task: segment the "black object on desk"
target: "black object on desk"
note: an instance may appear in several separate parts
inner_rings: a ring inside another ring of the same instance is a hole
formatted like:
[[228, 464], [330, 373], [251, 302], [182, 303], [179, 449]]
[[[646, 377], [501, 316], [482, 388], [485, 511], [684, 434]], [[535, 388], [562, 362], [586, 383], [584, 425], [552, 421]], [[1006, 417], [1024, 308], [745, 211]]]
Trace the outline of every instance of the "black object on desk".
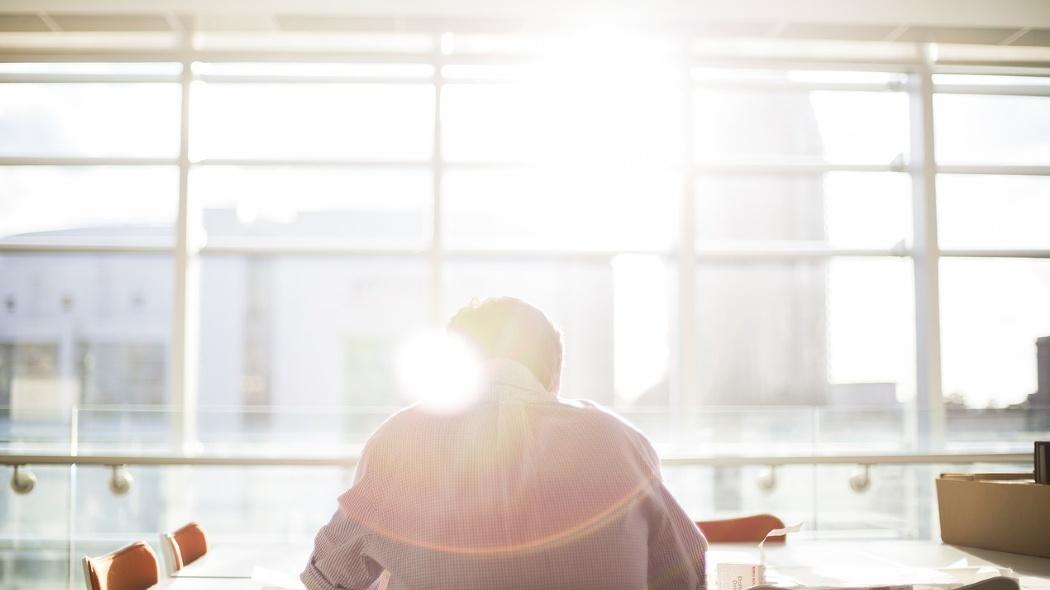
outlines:
[[1034, 481], [1038, 484], [1050, 485], [1050, 441], [1036, 441], [1034, 444]]

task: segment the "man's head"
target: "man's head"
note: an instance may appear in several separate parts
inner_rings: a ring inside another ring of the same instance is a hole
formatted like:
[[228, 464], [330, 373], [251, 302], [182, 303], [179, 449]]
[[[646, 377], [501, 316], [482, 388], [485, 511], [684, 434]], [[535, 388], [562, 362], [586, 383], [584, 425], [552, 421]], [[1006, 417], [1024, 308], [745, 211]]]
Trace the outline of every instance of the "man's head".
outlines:
[[449, 322], [448, 330], [466, 337], [485, 358], [502, 358], [517, 362], [528, 368], [542, 385], [552, 392], [558, 393], [562, 360], [562, 349], [561, 336], [546, 316], [538, 309], [518, 299], [509, 297], [499, 297], [472, 303], [458, 311]]

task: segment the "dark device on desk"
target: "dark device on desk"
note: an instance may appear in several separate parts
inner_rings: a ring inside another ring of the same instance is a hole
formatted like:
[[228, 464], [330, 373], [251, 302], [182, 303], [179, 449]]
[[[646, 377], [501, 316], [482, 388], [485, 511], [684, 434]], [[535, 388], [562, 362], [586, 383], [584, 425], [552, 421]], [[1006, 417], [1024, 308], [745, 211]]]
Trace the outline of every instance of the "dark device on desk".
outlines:
[[1050, 441], [1036, 441], [1034, 444], [1034, 479], [1036, 484], [1050, 485]]

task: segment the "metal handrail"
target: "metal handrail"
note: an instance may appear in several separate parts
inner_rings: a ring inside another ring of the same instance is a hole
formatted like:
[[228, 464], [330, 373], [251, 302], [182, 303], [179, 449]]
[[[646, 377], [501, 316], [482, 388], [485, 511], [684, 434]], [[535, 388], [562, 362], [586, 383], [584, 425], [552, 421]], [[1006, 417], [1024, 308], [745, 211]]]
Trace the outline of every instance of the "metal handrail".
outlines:
[[[669, 455], [661, 459], [664, 466], [736, 466], [755, 465], [770, 466], [793, 465], [899, 465], [932, 464], [1011, 463], [1027, 463], [1031, 461], [1031, 453], [1021, 452], [987, 453], [938, 453], [802, 455]], [[9, 466], [32, 465], [85, 465], [108, 466], [129, 465], [152, 466], [231, 466], [254, 467], [352, 467], [358, 463], [360, 455], [330, 456], [189, 455], [83, 455], [61, 454], [2, 454], [0, 464]]]

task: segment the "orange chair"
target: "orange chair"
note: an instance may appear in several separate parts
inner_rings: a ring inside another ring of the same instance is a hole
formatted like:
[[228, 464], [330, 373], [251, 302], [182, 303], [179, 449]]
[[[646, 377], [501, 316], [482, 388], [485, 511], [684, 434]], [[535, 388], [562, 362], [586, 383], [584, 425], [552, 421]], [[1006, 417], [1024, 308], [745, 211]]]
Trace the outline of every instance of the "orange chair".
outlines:
[[[729, 543], [734, 542], [761, 542], [770, 531], [780, 528], [784, 528], [784, 523], [777, 517], [767, 514], [754, 515], [724, 520], [702, 521], [696, 523], [709, 542]], [[768, 538], [767, 542], [774, 543], [781, 543], [785, 541], [785, 536], [781, 535]]]
[[135, 542], [113, 552], [96, 558], [84, 557], [83, 562], [86, 590], [145, 590], [158, 583], [159, 575], [157, 557], [151, 548], [144, 542]]
[[207, 538], [203, 529], [197, 522], [191, 522], [169, 534], [167, 533], [161, 535], [161, 545], [164, 552], [167, 571], [169, 575], [194, 562], [206, 553], [208, 549]]

